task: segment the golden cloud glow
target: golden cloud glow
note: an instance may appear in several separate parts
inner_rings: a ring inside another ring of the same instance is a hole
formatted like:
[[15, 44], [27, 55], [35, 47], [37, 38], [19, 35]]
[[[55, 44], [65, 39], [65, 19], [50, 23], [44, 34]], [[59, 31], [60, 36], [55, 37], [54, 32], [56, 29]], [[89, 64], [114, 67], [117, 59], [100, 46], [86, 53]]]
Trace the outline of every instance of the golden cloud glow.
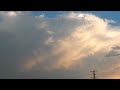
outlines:
[[[120, 36], [120, 32], [109, 31], [107, 30], [107, 26], [106, 28], [103, 26], [101, 26], [105, 24], [100, 24], [100, 25], [93, 22], [94, 26], [88, 28], [88, 25], [84, 25], [84, 27], [77, 27], [77, 29], [75, 28], [72, 33], [68, 36], [65, 37], [67, 38], [62, 39], [60, 43], [59, 41], [56, 45], [54, 52], [56, 54], [65, 53], [61, 56], [62, 57], [58, 59], [58, 63], [55, 65], [58, 65], [58, 67], [63, 67], [68, 68], [72, 65], [73, 65], [75, 61], [80, 60], [82, 60], [83, 57], [86, 57], [90, 55], [94, 55], [94, 53], [98, 53], [97, 52], [106, 50], [110, 49], [110, 47], [116, 44], [120, 43], [119, 41], [119, 37], [116, 36]], [[105, 23], [104, 21], [103, 23]], [[113, 33], [113, 37], [112, 35]], [[93, 19], [94, 21], [94, 18]], [[99, 24], [99, 21], [98, 22]]]
[[[51, 22], [48, 22], [46, 23], [47, 25], [47, 29], [50, 29], [51, 31], [48, 31], [53, 33], [55, 34], [50, 34], [50, 36], [45, 42], [45, 44], [49, 46], [52, 43], [54, 43], [50, 52], [51, 52], [48, 59], [58, 56], [58, 58], [55, 58], [57, 59], [50, 62], [54, 62], [49, 65], [55, 69], [61, 69], [59, 68], [69, 69], [73, 65], [77, 63], [77, 61], [81, 62], [82, 64], [82, 59], [91, 55], [94, 56], [95, 53], [104, 52], [108, 52], [112, 46], [120, 44], [119, 38], [120, 34], [120, 31], [118, 30], [113, 30], [116, 28], [111, 28], [110, 29], [108, 20], [104, 20], [94, 15], [90, 14], [86, 14], [76, 13], [73, 12], [62, 16], [61, 17], [61, 18], [56, 18], [56, 22], [54, 19], [54, 22], [58, 23], [59, 21], [59, 24], [64, 24], [60, 21], [64, 20], [62, 18], [66, 18], [66, 20], [71, 20], [71, 22], [69, 22], [73, 24], [74, 27], [74, 23], [78, 22], [77, 23], [77, 26], [73, 28], [72, 29], [70, 33], [65, 36], [61, 38], [59, 37], [55, 38], [54, 35], [58, 36], [57, 35], [57, 27], [58, 29], [60, 28], [64, 30], [65, 33], [66, 32], [68, 31], [63, 29], [65, 28], [65, 27], [57, 26], [56, 30], [52, 31], [52, 29], [55, 28], [55, 23], [53, 26], [48, 25], [53, 22], [52, 21], [52, 19], [50, 20]], [[36, 63], [34, 60], [30, 62], [28, 62], [30, 63], [26, 66], [31, 68], [34, 65], [36, 65]], [[67, 28], [70, 29], [72, 28], [70, 28], [69, 28], [69, 23], [65, 23], [65, 25], [63, 26], [68, 26]], [[79, 21], [77, 20], [81, 21], [81, 23], [79, 22], [76, 21]], [[48, 26], [52, 27], [51, 29]], [[62, 37], [62, 34], [61, 35]]]
[[[101, 78], [120, 78], [119, 74], [120, 74], [119, 70], [120, 66], [119, 58], [117, 57], [105, 57], [105, 55], [111, 51], [113, 46], [120, 46], [120, 28], [117, 26], [113, 26], [109, 23], [113, 23], [116, 21], [101, 18], [89, 13], [85, 13], [79, 12], [80, 13], [71, 12], [59, 15], [54, 18], [48, 18], [44, 15], [35, 16], [31, 16], [26, 14], [22, 12], [12, 12], [0, 12], [0, 17], [2, 17], [0, 24], [0, 29], [1, 33], [5, 34], [7, 36], [0, 36], [6, 38], [5, 45], [1, 46], [3, 47], [9, 42], [11, 45], [5, 47], [6, 49], [6, 47], [12, 51], [11, 56], [13, 55], [12, 59], [19, 60], [20, 64], [19, 65], [21, 69], [29, 72], [33, 72], [37, 70], [41, 71], [42, 72], [46, 72], [49, 76], [50, 72], [56, 73], [55, 74], [55, 75], [62, 73], [62, 75], [68, 71], [74, 72], [76, 72], [71, 75], [75, 74], [79, 77], [79, 73], [83, 74], [82, 78], [83, 77], [90, 71], [89, 69], [93, 69], [94, 65], [100, 72], [104, 72], [104, 74], [100, 73], [101, 75], [100, 79]], [[14, 56], [15, 53], [17, 57]], [[69, 72], [66, 73], [70, 75]], [[3, 59], [6, 58], [2, 57]], [[12, 63], [11, 66], [13, 66]], [[46, 71], [49, 70], [49, 72]], [[75, 75], [74, 78], [76, 78]], [[2, 43], [2, 38], [1, 41]], [[10, 51], [5, 51], [8, 52]]]

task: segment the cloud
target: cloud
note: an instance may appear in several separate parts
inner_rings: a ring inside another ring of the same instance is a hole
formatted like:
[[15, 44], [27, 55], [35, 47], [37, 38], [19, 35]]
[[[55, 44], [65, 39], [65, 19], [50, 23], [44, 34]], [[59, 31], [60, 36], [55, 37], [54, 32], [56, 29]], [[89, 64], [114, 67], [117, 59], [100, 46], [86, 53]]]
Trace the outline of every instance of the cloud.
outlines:
[[113, 46], [111, 51], [109, 51], [109, 52], [106, 56], [105, 54], [106, 57], [115, 56], [119, 56], [120, 54], [120, 49], [119, 51], [120, 47], [118, 46], [114, 47]]
[[[100, 73], [102, 79], [103, 78], [111, 77], [115, 78], [120, 73], [115, 73], [114, 75], [111, 73], [113, 69], [118, 65], [115, 64], [120, 63], [117, 57], [108, 57], [110, 58], [104, 57], [104, 56], [113, 49], [112, 47], [119, 49], [118, 47], [114, 47], [120, 45], [119, 37], [120, 35], [119, 26], [111, 26], [110, 22], [111, 23], [113, 23], [116, 21], [112, 20], [103, 19], [92, 14], [79, 12], [80, 13], [70, 12], [62, 14], [61, 14], [53, 18], [46, 17], [44, 14], [37, 16], [32, 16], [31, 12], [20, 12], [22, 11], [16, 12], [18, 11], [5, 12], [1, 11], [0, 14], [0, 74], [1, 72], [0, 78], [89, 78], [86, 76], [90, 69], [93, 69], [93, 64], [95, 68], [96, 68], [100, 71], [103, 72], [103, 70], [109, 71], [105, 73], [105, 75]], [[110, 70], [108, 69], [113, 65], [112, 69]], [[111, 76], [108, 76], [110, 72]]]
[[[61, 57], [58, 60], [56, 65], [55, 63], [55, 67], [61, 68], [62, 67], [66, 68], [66, 69], [71, 67], [71, 65], [72, 65], [78, 61], [82, 61], [82, 58], [87, 57], [90, 55], [94, 55], [96, 53], [107, 50], [111, 48], [111, 46], [115, 45], [119, 43], [119, 38], [120, 32], [115, 30], [112, 30], [112, 28], [109, 28], [109, 23], [100, 18], [96, 16], [89, 14], [85, 14], [71, 13], [65, 16], [64, 15], [62, 16], [70, 20], [72, 20], [71, 21], [73, 25], [72, 31], [70, 31], [71, 27], [69, 30], [70, 33], [65, 37], [62, 39], [60, 39], [56, 46], [54, 51], [55, 55], [60, 55], [61, 53]], [[64, 32], [67, 31], [66, 28]], [[74, 27], [74, 25], [75, 25], [77, 26]], [[73, 24], [76, 23], [77, 22], [77, 24]], [[65, 26], [67, 24], [66, 22]], [[74, 21], [75, 19], [76, 21]]]

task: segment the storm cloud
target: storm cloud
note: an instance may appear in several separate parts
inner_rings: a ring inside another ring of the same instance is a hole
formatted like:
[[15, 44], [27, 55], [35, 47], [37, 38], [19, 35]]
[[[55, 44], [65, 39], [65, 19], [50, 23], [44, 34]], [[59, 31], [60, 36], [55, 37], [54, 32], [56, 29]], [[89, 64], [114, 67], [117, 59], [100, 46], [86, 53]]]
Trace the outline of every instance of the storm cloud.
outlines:
[[[59, 15], [53, 18], [47, 17], [44, 15], [35, 16], [30, 13], [32, 12], [6, 12], [2, 12], [1, 10], [0, 15], [0, 78], [89, 78], [87, 75], [91, 69], [95, 69], [95, 68], [100, 72], [101, 78], [111, 78], [114, 76], [118, 76], [119, 72], [117, 73], [118, 68], [120, 63], [118, 59], [118, 56], [114, 57], [105, 57], [109, 52], [114, 53], [110, 50], [115, 49], [119, 49], [119, 47], [114, 48], [112, 47], [119, 46], [120, 46], [120, 31], [119, 26], [113, 26], [109, 23], [115, 23], [115, 21], [113, 20], [109, 20], [98, 17], [95, 15], [88, 13], [83, 13], [81, 12], [77, 13], [73, 12], [69, 12], [62, 14]], [[116, 71], [115, 75], [109, 73], [114, 72]], [[106, 72], [103, 75], [102, 72]]]

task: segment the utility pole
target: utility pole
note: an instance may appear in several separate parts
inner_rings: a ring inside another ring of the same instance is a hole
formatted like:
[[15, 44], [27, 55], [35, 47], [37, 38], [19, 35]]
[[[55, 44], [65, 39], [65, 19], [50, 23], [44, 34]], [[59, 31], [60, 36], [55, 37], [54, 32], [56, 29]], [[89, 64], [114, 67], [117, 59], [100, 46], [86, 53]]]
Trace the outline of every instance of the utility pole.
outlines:
[[90, 78], [96, 79], [96, 72], [95, 74], [96, 71], [94, 69], [93, 71], [89, 71], [92, 72], [93, 76], [93, 77]]

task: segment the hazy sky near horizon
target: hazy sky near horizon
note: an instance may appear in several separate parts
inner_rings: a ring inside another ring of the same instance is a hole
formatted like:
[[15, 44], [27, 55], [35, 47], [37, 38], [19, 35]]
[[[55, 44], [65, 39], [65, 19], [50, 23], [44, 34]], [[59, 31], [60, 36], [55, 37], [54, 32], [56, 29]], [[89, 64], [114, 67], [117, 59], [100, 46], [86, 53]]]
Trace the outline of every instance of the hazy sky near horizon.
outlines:
[[56, 78], [60, 79], [63, 78], [68, 79], [66, 78], [79, 79], [89, 79], [93, 75], [89, 72], [92, 70], [97, 70], [97, 77], [101, 79], [120, 79], [120, 59], [119, 61], [120, 53], [120, 11], [0, 11], [0, 78], [33, 78], [31, 79], [38, 78], [36, 79]]

